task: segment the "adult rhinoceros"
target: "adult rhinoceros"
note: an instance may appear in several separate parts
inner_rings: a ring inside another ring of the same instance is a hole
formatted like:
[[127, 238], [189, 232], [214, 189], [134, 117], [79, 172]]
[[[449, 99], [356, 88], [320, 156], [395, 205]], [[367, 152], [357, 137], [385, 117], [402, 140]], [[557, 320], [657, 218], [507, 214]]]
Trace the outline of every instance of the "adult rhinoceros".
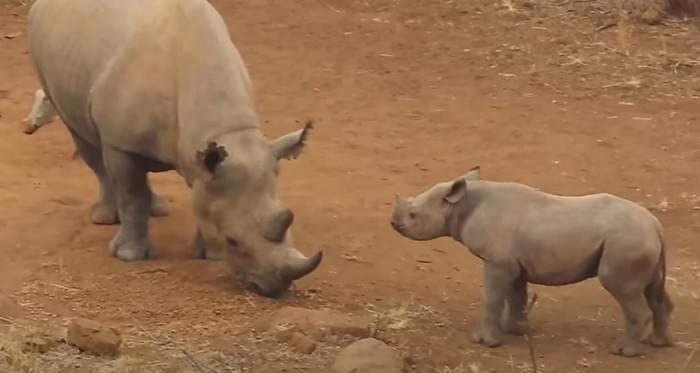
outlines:
[[29, 24], [32, 62], [43, 89], [70, 132], [81, 157], [97, 176], [101, 196], [92, 209], [92, 222], [106, 224], [122, 223], [109, 245], [112, 255], [127, 261], [147, 259], [151, 245], [148, 232], [148, 216], [167, 214], [164, 200], [152, 193], [146, 173], [176, 170], [191, 188], [198, 230], [193, 244], [195, 255], [203, 258], [224, 257], [245, 288], [271, 298], [283, 294], [295, 280], [313, 271], [323, 258], [320, 251], [308, 258], [294, 248], [289, 228], [294, 218], [291, 210], [280, 206], [276, 198], [276, 183], [279, 160], [296, 158], [302, 150], [310, 125], [269, 142], [260, 131], [247, 70], [219, 13], [205, 0], [37, 0], [30, 9]]

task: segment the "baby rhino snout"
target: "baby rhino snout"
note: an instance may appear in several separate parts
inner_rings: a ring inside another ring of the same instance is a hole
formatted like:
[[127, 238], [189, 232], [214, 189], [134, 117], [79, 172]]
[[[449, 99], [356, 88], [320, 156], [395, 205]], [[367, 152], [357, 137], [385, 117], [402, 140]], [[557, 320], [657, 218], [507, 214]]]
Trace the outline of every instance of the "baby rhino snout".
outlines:
[[390, 223], [393, 229], [399, 233], [403, 233], [404, 229], [405, 229], [405, 225], [400, 218], [396, 217], [393, 217]]

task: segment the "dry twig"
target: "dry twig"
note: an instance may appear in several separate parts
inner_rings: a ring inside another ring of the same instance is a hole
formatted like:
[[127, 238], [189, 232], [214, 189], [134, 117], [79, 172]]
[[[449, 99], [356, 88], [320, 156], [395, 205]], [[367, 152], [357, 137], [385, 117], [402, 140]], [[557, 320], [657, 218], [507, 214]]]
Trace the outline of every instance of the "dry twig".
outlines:
[[677, 372], [678, 373], [683, 373], [689, 365], [698, 349], [698, 346], [696, 346], [690, 353], [686, 359], [685, 359], [684, 363]]

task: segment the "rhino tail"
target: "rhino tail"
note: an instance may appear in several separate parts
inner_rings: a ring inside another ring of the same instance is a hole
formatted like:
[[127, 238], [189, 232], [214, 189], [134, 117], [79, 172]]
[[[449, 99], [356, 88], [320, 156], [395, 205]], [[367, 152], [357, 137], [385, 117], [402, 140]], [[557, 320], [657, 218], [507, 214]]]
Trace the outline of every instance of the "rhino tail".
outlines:
[[[656, 270], [652, 281], [649, 285], [647, 291], [647, 299], [650, 305], [654, 304], [663, 307], [669, 314], [673, 309], [673, 304], [665, 288], [667, 273], [666, 251], [667, 247], [663, 229], [657, 220], [656, 228], [660, 245], [660, 252]], [[653, 310], [655, 307], [652, 306]]]

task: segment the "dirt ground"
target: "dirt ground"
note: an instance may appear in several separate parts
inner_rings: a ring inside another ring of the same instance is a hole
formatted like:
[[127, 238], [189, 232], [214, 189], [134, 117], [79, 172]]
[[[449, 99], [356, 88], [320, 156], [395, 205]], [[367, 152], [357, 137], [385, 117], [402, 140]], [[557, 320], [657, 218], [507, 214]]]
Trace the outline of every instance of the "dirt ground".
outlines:
[[[152, 175], [156, 190], [171, 199], [172, 216], [151, 220], [157, 258], [141, 263], [123, 263], [109, 256], [106, 247], [117, 227], [88, 224], [88, 209], [97, 194], [95, 179], [81, 161], [70, 159], [74, 148], [60, 120], [29, 137], [21, 132], [20, 120], [29, 112], [37, 82], [29, 64], [25, 6], [0, 6], [0, 294], [14, 302], [0, 310], [8, 317], [60, 325], [78, 314], [114, 324], [124, 331], [127, 349], [153, 363], [149, 371], [157, 372], [162, 355], [148, 356], [138, 336], [167, 334], [198, 350], [221, 351], [246, 372], [325, 372], [332, 359], [331, 350], [300, 357], [283, 346], [248, 335], [247, 328], [260, 315], [287, 305], [372, 313], [384, 321], [377, 335], [411, 356], [415, 372], [531, 372], [530, 346], [541, 372], [700, 372], [700, 356], [693, 353], [700, 343], [700, 173], [700, 34], [697, 23], [670, 19], [658, 26], [635, 26], [620, 22], [613, 7], [602, 1], [560, 2], [547, 0], [506, 2], [473, 1], [215, 0], [251, 72], [264, 132], [272, 137], [297, 128], [302, 120], [313, 117], [317, 124], [302, 158], [282, 165], [280, 198], [295, 211], [294, 238], [305, 253], [322, 248], [326, 255], [320, 269], [298, 283], [293, 293], [281, 300], [268, 300], [248, 294], [226, 276], [224, 264], [191, 259], [189, 245], [194, 229], [188, 189], [176, 173]], [[476, 346], [468, 338], [477, 325], [482, 263], [449, 239], [412, 243], [390, 230], [389, 219], [394, 193], [415, 193], [436, 182], [451, 178], [478, 164], [485, 179], [520, 181], [554, 193], [573, 194], [607, 191], [644, 204], [661, 219], [669, 240], [668, 288], [677, 306], [671, 325], [676, 347], [650, 350], [646, 357], [630, 359], [608, 355], [607, 348], [622, 329], [621, 312], [595, 279], [562, 288], [530, 287], [539, 297], [532, 312], [530, 344], [523, 337], [511, 337], [498, 350]]]

